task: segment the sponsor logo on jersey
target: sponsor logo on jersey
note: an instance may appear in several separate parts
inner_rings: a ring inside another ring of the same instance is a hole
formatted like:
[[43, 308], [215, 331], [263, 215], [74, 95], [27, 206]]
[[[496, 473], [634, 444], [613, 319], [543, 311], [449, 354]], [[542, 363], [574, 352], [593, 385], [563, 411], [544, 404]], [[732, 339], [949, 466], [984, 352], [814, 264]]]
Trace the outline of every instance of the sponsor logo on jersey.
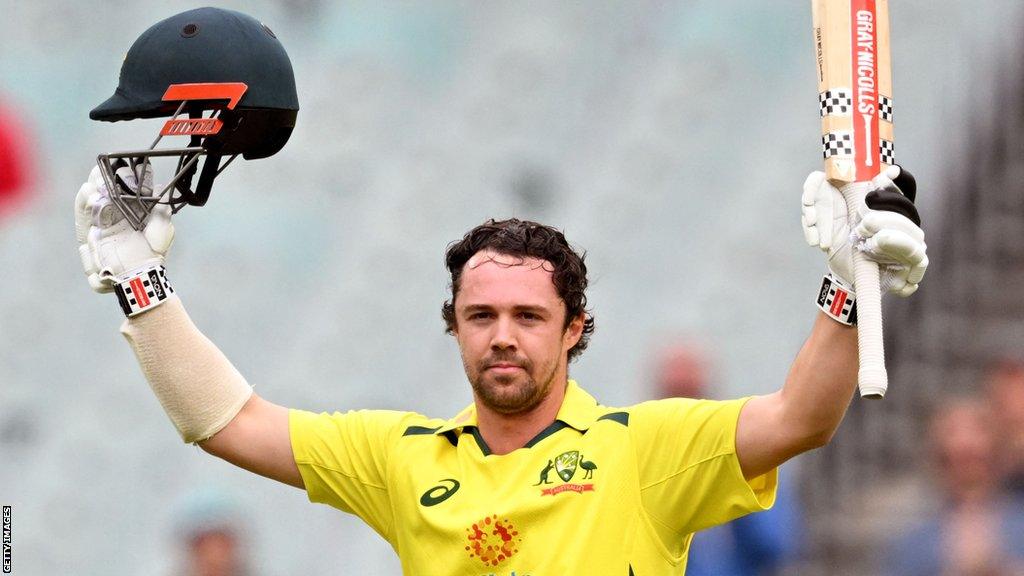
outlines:
[[439, 480], [439, 484], [429, 489], [421, 495], [420, 502], [424, 507], [430, 507], [439, 504], [443, 502], [455, 494], [459, 489], [461, 485], [459, 481], [451, 478]]
[[467, 536], [467, 542], [465, 549], [471, 558], [476, 558], [486, 566], [491, 567], [496, 567], [513, 557], [519, 550], [522, 539], [519, 532], [509, 519], [500, 519], [497, 515], [492, 514], [466, 528]]
[[547, 462], [539, 474], [539, 481], [533, 486], [542, 486], [555, 484], [551, 477], [551, 472], [554, 471], [563, 484], [557, 484], [550, 487], [542, 487], [541, 495], [555, 495], [565, 492], [571, 492], [580, 493], [594, 491], [594, 483], [570, 483], [580, 469], [583, 473], [580, 480], [592, 479], [594, 472], [598, 467], [594, 462], [586, 460], [579, 451], [574, 450], [562, 453]]

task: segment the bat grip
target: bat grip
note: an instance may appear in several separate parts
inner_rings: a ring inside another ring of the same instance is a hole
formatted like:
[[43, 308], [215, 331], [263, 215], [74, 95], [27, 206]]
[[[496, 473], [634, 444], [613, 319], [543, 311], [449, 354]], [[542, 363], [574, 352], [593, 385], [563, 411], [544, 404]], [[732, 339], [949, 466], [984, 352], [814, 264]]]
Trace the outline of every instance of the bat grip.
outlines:
[[[858, 250], [854, 248], [853, 253], [855, 291], [857, 300], [857, 315], [859, 366], [858, 385], [862, 398], [882, 398], [887, 390], [887, 376], [884, 360], [881, 301], [880, 274], [878, 264], [868, 259]], [[865, 197], [873, 188], [872, 182], [854, 182], [841, 187], [850, 214], [860, 213], [864, 206]]]

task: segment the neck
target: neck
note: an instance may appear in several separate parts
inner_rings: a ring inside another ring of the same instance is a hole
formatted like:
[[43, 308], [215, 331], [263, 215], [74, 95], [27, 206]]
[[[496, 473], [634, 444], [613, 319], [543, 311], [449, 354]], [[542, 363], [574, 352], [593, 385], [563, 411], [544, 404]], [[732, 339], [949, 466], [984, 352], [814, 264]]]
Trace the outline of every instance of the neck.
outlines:
[[567, 378], [556, 379], [546, 397], [535, 407], [525, 412], [516, 414], [504, 414], [491, 410], [478, 400], [476, 401], [477, 419], [478, 427], [481, 435], [493, 454], [502, 455], [523, 447], [538, 434], [554, 422], [563, 402], [567, 385]]

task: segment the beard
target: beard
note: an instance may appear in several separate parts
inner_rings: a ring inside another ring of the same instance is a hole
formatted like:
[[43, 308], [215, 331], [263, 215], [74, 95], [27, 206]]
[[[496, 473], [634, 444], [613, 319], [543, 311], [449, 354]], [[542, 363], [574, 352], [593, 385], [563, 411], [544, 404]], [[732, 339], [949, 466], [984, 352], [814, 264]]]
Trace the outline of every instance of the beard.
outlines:
[[[476, 396], [485, 406], [498, 413], [506, 415], [522, 414], [529, 411], [541, 403], [550, 391], [557, 364], [553, 364], [548, 370], [542, 370], [542, 374], [535, 375], [533, 362], [524, 357], [498, 354], [484, 358], [473, 367], [464, 358], [464, 367]], [[496, 374], [487, 367], [499, 362], [507, 362], [519, 366], [523, 369], [510, 374]]]

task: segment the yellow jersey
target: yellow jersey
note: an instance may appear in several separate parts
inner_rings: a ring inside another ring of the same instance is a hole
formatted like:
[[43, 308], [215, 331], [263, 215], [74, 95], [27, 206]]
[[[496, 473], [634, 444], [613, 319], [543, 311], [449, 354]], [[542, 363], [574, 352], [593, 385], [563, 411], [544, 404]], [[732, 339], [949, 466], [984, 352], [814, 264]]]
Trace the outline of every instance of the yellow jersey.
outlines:
[[504, 455], [492, 455], [478, 431], [474, 405], [447, 421], [408, 412], [369, 410], [329, 414], [290, 410], [290, 433], [294, 457], [310, 499], [359, 516], [389, 542], [399, 556], [404, 574], [423, 576], [558, 576], [584, 574], [652, 576], [684, 573], [692, 533], [771, 506], [776, 494], [777, 470], [748, 482], [741, 472], [735, 449], [735, 430], [744, 399], [729, 401], [670, 399], [647, 402], [625, 408], [604, 407], [570, 379], [557, 420], [523, 447]]

